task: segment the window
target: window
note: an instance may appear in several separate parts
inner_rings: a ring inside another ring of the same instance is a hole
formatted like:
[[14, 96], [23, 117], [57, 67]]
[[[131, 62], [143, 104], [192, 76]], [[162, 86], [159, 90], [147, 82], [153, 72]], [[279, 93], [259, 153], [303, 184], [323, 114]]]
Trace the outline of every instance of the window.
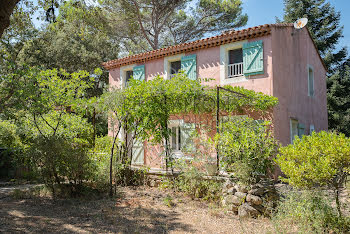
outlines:
[[191, 123], [186, 123], [185, 124], [183, 120], [171, 120], [170, 119], [168, 128], [169, 127], [171, 131], [170, 143], [170, 147], [172, 151], [172, 156], [175, 157], [183, 157], [184, 153], [191, 152], [194, 150], [193, 138], [192, 137], [195, 130], [195, 124]]
[[125, 76], [126, 79], [125, 80], [126, 86], [128, 82], [132, 77], [133, 75], [133, 70], [128, 70], [130, 71], [126, 71]]
[[243, 52], [241, 48], [240, 49], [230, 50], [229, 51], [229, 57], [228, 74], [228, 78], [231, 78], [244, 75], [243, 74]]
[[171, 78], [181, 70], [181, 61], [179, 60], [180, 61], [176, 61], [170, 62], [170, 78]]
[[308, 96], [313, 97], [314, 95], [314, 72], [312, 67], [310, 66], [308, 66]]
[[310, 131], [309, 129], [310, 135], [311, 135], [314, 130], [315, 132], [315, 126], [314, 125], [310, 125]]
[[185, 55], [183, 52], [182, 54], [172, 55], [174, 56], [169, 56], [164, 58], [164, 79], [169, 79], [174, 76], [174, 74], [178, 73], [181, 69], [181, 58], [185, 56]]
[[291, 143], [293, 143], [295, 136], [298, 136], [298, 121], [294, 119], [291, 119], [290, 123], [291, 129], [290, 134], [291, 132]]
[[291, 119], [290, 121], [290, 125], [291, 131], [290, 129], [291, 139], [291, 143], [293, 143], [295, 136], [299, 136], [300, 139], [305, 133], [305, 125], [301, 123], [299, 123], [299, 121], [295, 119]]
[[174, 151], [180, 151], [181, 149], [181, 130], [180, 126], [176, 126], [178, 127], [172, 127], [171, 130], [172, 134], [171, 141], [171, 149]]
[[125, 88], [127, 86], [127, 82], [131, 79], [130, 78], [134, 76], [134, 74], [133, 70], [135, 66], [135, 64], [131, 64], [126, 66], [120, 67], [120, 86], [121, 88]]

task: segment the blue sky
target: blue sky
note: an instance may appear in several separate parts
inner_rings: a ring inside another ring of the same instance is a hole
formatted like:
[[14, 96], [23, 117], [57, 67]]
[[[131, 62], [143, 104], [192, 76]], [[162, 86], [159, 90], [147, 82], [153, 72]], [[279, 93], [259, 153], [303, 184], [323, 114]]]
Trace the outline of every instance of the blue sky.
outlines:
[[[248, 14], [248, 23], [246, 27], [250, 27], [265, 24], [271, 23], [275, 23], [275, 18], [278, 17], [281, 19], [283, 18], [283, 11], [284, 7], [283, 0], [243, 0], [243, 11]], [[336, 10], [341, 12], [341, 23], [344, 27], [344, 38], [341, 39], [339, 46], [346, 46], [350, 49], [350, 0], [329, 0], [332, 6], [334, 6]]]

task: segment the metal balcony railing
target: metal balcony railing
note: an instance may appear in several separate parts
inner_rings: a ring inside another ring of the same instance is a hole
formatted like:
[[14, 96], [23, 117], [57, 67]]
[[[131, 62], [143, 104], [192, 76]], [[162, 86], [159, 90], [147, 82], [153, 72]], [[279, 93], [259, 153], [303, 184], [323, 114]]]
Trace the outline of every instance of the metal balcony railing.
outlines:
[[241, 63], [229, 64], [228, 67], [228, 78], [231, 78], [241, 76], [243, 75], [243, 62]]

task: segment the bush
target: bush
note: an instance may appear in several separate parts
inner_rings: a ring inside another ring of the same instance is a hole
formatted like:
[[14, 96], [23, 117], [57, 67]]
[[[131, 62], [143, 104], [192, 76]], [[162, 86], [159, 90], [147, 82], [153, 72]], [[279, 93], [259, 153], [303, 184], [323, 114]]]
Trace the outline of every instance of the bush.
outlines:
[[219, 181], [210, 180], [205, 178], [205, 173], [200, 171], [199, 169], [194, 166], [189, 166], [185, 163], [181, 162], [178, 162], [178, 167], [182, 168], [182, 172], [176, 178], [172, 178], [164, 179], [161, 185], [162, 188], [169, 188], [174, 189], [180, 191], [184, 193], [192, 198], [201, 198], [205, 200], [214, 201], [218, 201], [221, 199], [222, 183]]
[[255, 183], [261, 176], [265, 176], [272, 165], [271, 159], [277, 152], [278, 145], [271, 134], [268, 130], [269, 122], [260, 123], [253, 119], [246, 117], [233, 116], [229, 118], [229, 120], [220, 125], [220, 133], [215, 136], [216, 143], [219, 153], [221, 166], [228, 172], [234, 172], [235, 177], [242, 183], [247, 184]]
[[13, 122], [9, 121], [0, 121], [0, 177], [14, 177], [16, 170], [25, 167], [25, 162], [22, 156], [26, 148], [26, 145], [22, 143], [22, 141], [18, 133], [18, 128]]
[[339, 213], [340, 215], [339, 189], [344, 185], [347, 175], [350, 171], [350, 139], [343, 134], [338, 134], [334, 132], [327, 132], [323, 131], [318, 133], [313, 132], [311, 136], [305, 136], [301, 139], [297, 138], [294, 140], [293, 145], [289, 145], [285, 147], [280, 148], [280, 154], [277, 156], [276, 161], [282, 171], [288, 178], [282, 179], [295, 187], [304, 188], [310, 188], [314, 186], [325, 186], [331, 188], [335, 191], [336, 197], [335, 197]]
[[[103, 137], [99, 137], [95, 139], [95, 148], [91, 149], [89, 153], [92, 160], [96, 166], [96, 167], [93, 174], [93, 180], [99, 188], [106, 187], [108, 187], [109, 180], [110, 158], [112, 144], [113, 139], [109, 136], [105, 136]], [[116, 167], [116, 160], [113, 160], [114, 164], [113, 166]]]
[[9, 121], [0, 121], [0, 149], [1, 147], [9, 149], [14, 149], [20, 147], [21, 147], [22, 143], [20, 138], [17, 133], [17, 128], [15, 124]]
[[276, 211], [272, 218], [274, 224], [277, 232], [282, 233], [333, 233], [348, 233], [350, 230], [350, 222], [349, 218], [342, 218], [338, 216], [336, 212], [331, 206], [329, 201], [324, 198], [327, 197], [318, 192], [313, 192], [307, 191], [305, 192], [292, 192], [287, 195], [287, 197], [282, 200], [278, 206]]
[[[113, 143], [113, 139], [109, 135], [104, 137], [96, 138], [95, 145], [94, 149], [90, 151], [90, 156], [93, 160], [96, 166], [96, 170], [94, 172], [94, 180], [98, 187], [107, 187], [109, 183], [110, 177], [109, 179], [111, 148]], [[115, 185], [129, 186], [130, 185], [140, 185], [144, 184], [147, 172], [147, 169], [138, 169], [138, 170], [130, 168], [130, 163], [126, 162], [125, 164], [118, 162], [117, 158], [118, 152], [117, 147], [114, 152], [113, 169], [113, 180]]]
[[68, 141], [62, 137], [54, 136], [52, 137], [38, 137], [30, 152], [29, 153], [33, 156], [43, 178], [45, 182], [50, 185], [57, 183], [58, 185], [66, 181], [75, 185], [79, 185], [91, 179], [95, 168], [91, 159], [89, 158], [86, 145]]

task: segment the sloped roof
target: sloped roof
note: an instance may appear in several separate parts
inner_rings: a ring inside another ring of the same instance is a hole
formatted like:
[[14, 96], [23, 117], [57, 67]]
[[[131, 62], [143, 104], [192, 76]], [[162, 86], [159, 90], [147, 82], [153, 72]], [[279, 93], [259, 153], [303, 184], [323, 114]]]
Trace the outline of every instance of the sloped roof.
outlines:
[[[144, 63], [147, 61], [183, 53], [187, 53], [193, 51], [205, 48], [208, 48], [243, 40], [265, 36], [271, 34], [271, 27], [292, 27], [294, 24], [286, 23], [281, 23], [279, 24], [267, 24], [240, 30], [236, 30], [226, 31], [219, 35], [190, 42], [180, 44], [159, 49], [143, 53], [133, 55], [122, 58], [109, 61], [101, 64], [108, 70], [110, 70], [119, 67], [131, 64], [140, 63]], [[321, 57], [320, 58], [323, 64], [323, 61]]]

